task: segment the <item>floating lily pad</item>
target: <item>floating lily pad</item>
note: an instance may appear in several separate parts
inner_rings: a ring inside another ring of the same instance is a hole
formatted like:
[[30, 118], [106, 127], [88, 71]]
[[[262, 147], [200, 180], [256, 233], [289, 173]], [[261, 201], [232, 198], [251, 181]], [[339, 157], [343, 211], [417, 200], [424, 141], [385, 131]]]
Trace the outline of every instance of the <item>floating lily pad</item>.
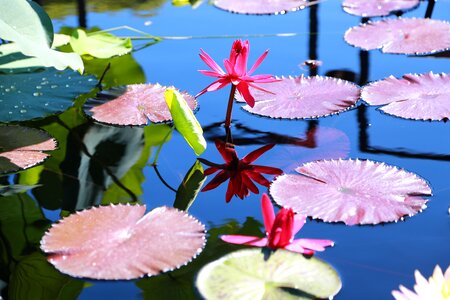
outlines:
[[269, 254], [257, 249], [251, 249], [234, 252], [210, 263], [201, 269], [196, 281], [197, 288], [205, 299], [243, 300], [276, 299], [319, 299], [331, 298], [338, 293], [341, 287], [341, 282], [339, 276], [332, 266], [315, 257], [307, 258], [300, 254], [280, 249]]
[[238, 0], [215, 0], [214, 3], [215, 6], [221, 9], [235, 13], [246, 14], [255, 14], [259, 15], [270, 14], [283, 14], [290, 11], [294, 11], [302, 9], [312, 4], [306, 0], [244, 0], [246, 1]]
[[427, 74], [410, 74], [404, 75], [402, 79], [398, 79], [392, 76], [380, 81], [372, 83], [364, 87], [362, 91], [362, 99], [371, 105], [384, 105], [379, 109], [389, 114], [408, 119], [425, 120], [446, 120], [450, 119], [450, 74], [434, 74], [431, 72]]
[[[338, 113], [347, 110], [355, 105], [360, 96], [359, 86], [344, 80], [328, 77], [315, 76], [311, 77], [305, 77], [301, 76], [293, 78], [282, 78], [280, 82], [269, 83], [265, 84], [265, 88], [275, 94], [271, 94], [250, 88], [256, 102], [253, 108], [247, 105], [242, 108], [248, 112], [273, 118], [301, 119], [306, 118], [316, 118]], [[243, 102], [239, 94], [236, 97], [239, 102]]]
[[44, 151], [56, 150], [56, 141], [44, 131], [32, 128], [16, 126], [0, 126], [0, 173], [10, 173], [29, 168], [43, 162], [49, 155], [43, 152]]
[[94, 208], [73, 214], [51, 227], [41, 240], [41, 249], [50, 255], [49, 262], [62, 272], [77, 277], [84, 277], [96, 279], [131, 279], [141, 277], [145, 275], [154, 275], [177, 268], [187, 263], [203, 249], [205, 241], [205, 229], [203, 225], [191, 216], [174, 208], [160, 207], [153, 210], [144, 216], [146, 207], [138, 205], [113, 205]]
[[400, 11], [404, 11], [415, 8], [419, 5], [420, 1], [418, 0], [345, 0], [342, 4], [344, 11], [350, 14], [358, 16], [367, 17], [386, 16], [394, 12]]
[[366, 50], [380, 49], [386, 53], [411, 54], [427, 54], [450, 49], [450, 23], [445, 21], [428, 19], [414, 18], [401, 18], [397, 19], [388, 19], [375, 22], [370, 22], [351, 28], [346, 32], [344, 37], [347, 43]]
[[128, 38], [120, 38], [113, 35], [109, 33], [103, 32], [98, 33], [94, 32], [87, 35], [86, 32], [78, 28], [72, 35], [70, 40], [70, 44], [73, 50], [77, 53], [81, 55], [87, 54], [97, 58], [109, 58], [118, 55], [123, 55], [131, 52], [132, 48], [132, 41]]
[[42, 72], [27, 74], [22, 74], [0, 75], [0, 122], [22, 121], [44, 117], [53, 114], [61, 112], [73, 105], [75, 98], [84, 93], [88, 92], [95, 87], [97, 80], [92, 76], [82, 76], [77, 72], [71, 70], [59, 71], [52, 69], [47, 69]]
[[296, 169], [299, 174], [288, 174], [277, 177], [270, 187], [270, 194], [279, 205], [293, 208], [295, 212], [328, 222], [343, 222], [348, 225], [361, 224], [375, 224], [400, 220], [404, 216], [413, 216], [426, 207], [427, 200], [421, 196], [431, 196], [431, 190], [426, 181], [414, 174], [385, 164], [371, 161], [353, 160], [326, 160], [307, 163]]
[[[138, 126], [147, 125], [149, 121], [155, 123], [172, 121], [172, 117], [164, 96], [165, 91], [169, 88], [175, 88], [162, 86], [158, 84], [131, 84], [133, 85], [122, 86], [99, 92], [95, 98], [89, 98], [85, 105], [85, 112], [98, 122], [114, 125], [124, 126], [122, 125]], [[181, 93], [189, 106], [194, 111], [197, 107], [197, 103], [194, 97], [186, 93]]]

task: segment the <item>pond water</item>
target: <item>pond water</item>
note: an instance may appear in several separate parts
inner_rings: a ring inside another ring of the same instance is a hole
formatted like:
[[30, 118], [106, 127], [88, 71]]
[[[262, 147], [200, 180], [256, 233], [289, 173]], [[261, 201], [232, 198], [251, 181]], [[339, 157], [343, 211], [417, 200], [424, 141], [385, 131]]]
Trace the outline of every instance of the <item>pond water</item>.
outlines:
[[[392, 299], [391, 292], [401, 284], [412, 288], [416, 268], [428, 277], [436, 264], [446, 269], [450, 262], [449, 218], [448, 213], [450, 193], [450, 147], [448, 123], [404, 120], [382, 113], [375, 108], [359, 104], [357, 108], [335, 115], [313, 120], [284, 120], [263, 118], [250, 114], [234, 105], [232, 131], [238, 155], [242, 156], [264, 144], [273, 143], [278, 145], [258, 160], [258, 164], [278, 167], [291, 174], [296, 166], [312, 160], [328, 158], [359, 158], [383, 162], [414, 172], [428, 181], [433, 191], [426, 208], [422, 213], [400, 222], [373, 226], [349, 226], [309, 220], [300, 233], [305, 237], [330, 239], [335, 241], [334, 247], [316, 255], [333, 265], [341, 276], [343, 288], [334, 299]], [[174, 86], [194, 95], [212, 82], [211, 78], [201, 75], [197, 70], [206, 68], [197, 54], [202, 48], [218, 61], [228, 56], [231, 45], [236, 37], [248, 39], [251, 45], [250, 64], [269, 47], [271, 51], [256, 73], [284, 76], [345, 74], [358, 85], [392, 76], [400, 77], [406, 73], [449, 72], [450, 64], [448, 58], [424, 57], [384, 54], [377, 50], [366, 52], [348, 45], [342, 37], [347, 29], [360, 23], [361, 19], [342, 12], [341, 1], [329, 0], [303, 10], [275, 16], [253, 16], [228, 13], [205, 3], [193, 10], [190, 6], [176, 7], [169, 2], [154, 1], [146, 7], [146, 1], [132, 1], [120, 7], [98, 7], [87, 1], [86, 26], [104, 29], [126, 25], [155, 35], [171, 38], [116, 60], [106, 81], [109, 85], [148, 82]], [[47, 220], [55, 221], [60, 218], [61, 208], [66, 211], [102, 204], [135, 201], [146, 204], [148, 210], [163, 205], [172, 206], [176, 194], [162, 182], [154, 168], [144, 164], [153, 161], [159, 144], [167, 131], [166, 125], [152, 126], [144, 132], [143, 128], [112, 128], [94, 124], [74, 108], [59, 117], [62, 122], [52, 118], [26, 124], [46, 129], [59, 140], [60, 147], [45, 163], [39, 182], [42, 186], [27, 194], [40, 205]], [[101, 281], [83, 280], [84, 286], [77, 299], [183, 299], [200, 298], [192, 285], [199, 267], [226, 253], [243, 247], [227, 245], [217, 240], [217, 234], [233, 232], [243, 226], [241, 233], [262, 234], [260, 195], [252, 194], [243, 200], [234, 197], [229, 204], [225, 202], [226, 183], [213, 190], [200, 193], [188, 211], [208, 227], [212, 247], [196, 259], [200, 260], [171, 274], [133, 281]], [[199, 97], [200, 108], [196, 116], [204, 129], [209, 148], [200, 157], [219, 163], [223, 161], [214, 145], [214, 139], [225, 137], [225, 131], [220, 124], [224, 120], [229, 90], [225, 89]], [[157, 170], [166, 183], [176, 189], [197, 158], [182, 136], [175, 131], [168, 142], [164, 144], [157, 160]], [[64, 27], [78, 27], [80, 20], [74, 6], [53, 1], [41, 1], [52, 18], [57, 31]], [[436, 2], [433, 14], [434, 19], [449, 20], [450, 0]], [[305, 147], [304, 143], [292, 144], [291, 140], [304, 141], [310, 128], [316, 128], [314, 138], [317, 147]], [[404, 14], [409, 17], [424, 17], [427, 2], [421, 2], [419, 7]], [[319, 59], [323, 64], [313, 71], [300, 64], [308, 59]], [[7, 180], [26, 183], [33, 175], [32, 170], [25, 175], [10, 175]], [[1, 293], [7, 299], [7, 290], [14, 287], [7, 286]], [[117, 34], [135, 35], [125, 29]], [[60, 278], [46, 279], [61, 282]], [[146, 41], [132, 41], [137, 45]], [[118, 182], [128, 172], [127, 178]], [[293, 35], [275, 36], [282, 33]]]

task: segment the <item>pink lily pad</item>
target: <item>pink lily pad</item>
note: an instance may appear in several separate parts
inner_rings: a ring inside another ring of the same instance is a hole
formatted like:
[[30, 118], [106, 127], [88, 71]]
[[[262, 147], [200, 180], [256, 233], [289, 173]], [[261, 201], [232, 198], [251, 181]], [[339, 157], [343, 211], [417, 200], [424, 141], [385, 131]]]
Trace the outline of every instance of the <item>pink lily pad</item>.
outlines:
[[0, 126], [0, 173], [10, 173], [29, 168], [43, 162], [49, 155], [42, 151], [48, 151], [55, 150], [57, 146], [56, 140], [55, 140], [45, 132], [37, 129], [18, 126]]
[[94, 208], [73, 214], [51, 227], [41, 240], [41, 249], [45, 252], [50, 254], [48, 260], [61, 272], [77, 277], [84, 277], [96, 279], [131, 279], [141, 277], [145, 275], [154, 275], [177, 268], [188, 263], [195, 256], [202, 251], [205, 241], [205, 228], [201, 223], [186, 213], [173, 208], [159, 207], [144, 215], [146, 207], [139, 205], [112, 205]]
[[427, 200], [421, 196], [431, 196], [431, 190], [426, 181], [414, 174], [385, 164], [366, 160], [324, 160], [307, 163], [296, 169], [299, 174], [287, 174], [277, 177], [270, 187], [270, 192], [275, 201], [281, 206], [290, 207], [297, 213], [302, 214], [328, 222], [343, 222], [348, 225], [361, 224], [375, 224], [400, 220], [404, 216], [413, 216], [426, 207]]
[[412, 9], [418, 6], [420, 2], [419, 0], [345, 0], [342, 4], [344, 11], [350, 14], [358, 16], [367, 17], [386, 16], [394, 12], [399, 11], [403, 11], [407, 10]]
[[283, 14], [290, 11], [294, 11], [303, 9], [312, 4], [306, 0], [241, 0], [215, 0], [214, 3], [215, 6], [221, 9], [235, 13], [246, 14], [255, 14], [259, 15], [270, 14]]
[[[175, 88], [162, 86], [158, 84], [131, 84], [133, 85], [122, 86], [99, 92], [95, 98], [89, 98], [85, 105], [85, 112], [98, 122], [114, 125], [129, 126], [138, 126], [147, 125], [149, 121], [155, 123], [172, 121], [172, 117], [164, 97], [164, 92], [169, 88]], [[194, 110], [197, 108], [197, 103], [194, 97], [186, 93], [181, 93], [191, 109]]]
[[380, 49], [386, 53], [409, 54], [427, 54], [450, 49], [450, 23], [445, 21], [428, 19], [414, 18], [401, 18], [397, 19], [390, 19], [374, 22], [370, 22], [348, 29], [344, 36], [346, 42], [354, 46], [367, 50]]
[[434, 74], [431, 72], [427, 74], [410, 74], [404, 75], [402, 79], [398, 79], [392, 76], [380, 81], [372, 83], [364, 87], [362, 91], [362, 99], [371, 105], [385, 105], [379, 109], [389, 114], [403, 118], [419, 120], [446, 120], [450, 119], [450, 74]]
[[[360, 97], [360, 91], [358, 86], [350, 82], [344, 80], [328, 77], [315, 76], [307, 77], [295, 77], [281, 78], [281, 81], [266, 84], [265, 88], [275, 94], [271, 94], [254, 89], [251, 90], [256, 102], [253, 108], [247, 105], [243, 107], [244, 110], [259, 115], [274, 118], [301, 119], [306, 118], [316, 118], [338, 113], [349, 109], [354, 106], [357, 101]], [[243, 101], [239, 95], [235, 95], [238, 102]]]

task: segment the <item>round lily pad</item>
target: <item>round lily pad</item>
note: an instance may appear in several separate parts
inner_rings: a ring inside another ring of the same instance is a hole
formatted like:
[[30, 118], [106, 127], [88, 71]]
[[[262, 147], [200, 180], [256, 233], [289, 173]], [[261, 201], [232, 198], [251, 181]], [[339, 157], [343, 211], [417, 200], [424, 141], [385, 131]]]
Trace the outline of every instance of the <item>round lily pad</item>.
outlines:
[[445, 21], [419, 18], [401, 18], [397, 19], [388, 19], [375, 22], [370, 22], [348, 29], [344, 36], [346, 42], [354, 46], [367, 50], [380, 49], [386, 53], [409, 54], [427, 54], [450, 49], [450, 23]]
[[344, 11], [348, 13], [353, 15], [365, 17], [369, 17], [386, 16], [394, 12], [410, 10], [418, 6], [420, 2], [419, 0], [345, 0], [342, 4]]
[[384, 105], [379, 109], [389, 114], [403, 118], [419, 120], [446, 120], [450, 119], [450, 74], [434, 74], [431, 72], [427, 74], [409, 74], [405, 75], [400, 79], [391, 76], [383, 80], [372, 83], [364, 87], [362, 91], [362, 99], [371, 105]]
[[[259, 115], [274, 118], [300, 119], [307, 118], [316, 118], [338, 113], [349, 109], [355, 105], [360, 96], [360, 91], [358, 86], [350, 82], [340, 79], [319, 76], [305, 77], [295, 77], [281, 78], [280, 82], [268, 83], [263, 87], [275, 94], [266, 93], [262, 91], [250, 88], [256, 102], [253, 108], [247, 105], [243, 107], [244, 110]], [[237, 100], [242, 103], [243, 99], [237, 94]]]
[[76, 98], [80, 95], [88, 92], [94, 88], [98, 81], [92, 76], [83, 76], [73, 70], [58, 71], [52, 68], [41, 72], [21, 74], [0, 75], [0, 122], [23, 121], [45, 117], [53, 114], [62, 112], [73, 105]]
[[[126, 125], [133, 126], [141, 126], [146, 125], [150, 122], [156, 123], [163, 122], [172, 121], [172, 117], [164, 96], [165, 91], [170, 88], [175, 89], [174, 87], [168, 87], [157, 84], [134, 84], [130, 85], [115, 87], [99, 92], [95, 98], [89, 98], [84, 107], [86, 113], [97, 121], [105, 124], [122, 126]], [[194, 111], [197, 107], [197, 103], [194, 97], [186, 93], [181, 93], [189, 106]]]
[[400, 220], [404, 216], [413, 216], [425, 208], [427, 200], [421, 196], [431, 196], [431, 189], [425, 180], [412, 173], [381, 163], [365, 160], [340, 160], [325, 160], [306, 163], [295, 170], [300, 174], [287, 174], [277, 177], [270, 187], [270, 192], [275, 202], [282, 206], [291, 207], [295, 212], [328, 222], [343, 222], [348, 225], [363, 224], [375, 224]]
[[201, 223], [186, 213], [173, 208], [159, 207], [144, 215], [146, 207], [139, 205], [113, 205], [94, 208], [73, 214], [51, 227], [41, 240], [41, 249], [49, 255], [49, 262], [62, 272], [75, 277], [84, 277], [96, 279], [131, 279], [149, 275], [149, 276], [172, 270], [186, 264], [203, 249], [205, 242], [205, 228]]
[[255, 14], [259, 15], [272, 14], [283, 14], [290, 11], [294, 11], [302, 9], [310, 5], [309, 1], [305, 0], [244, 0], [246, 1], [238, 0], [214, 0], [214, 5], [219, 8], [230, 12], [244, 14]]
[[258, 249], [249, 249], [231, 253], [203, 267], [199, 273], [196, 281], [196, 285], [201, 294], [205, 299], [224, 300], [294, 299], [321, 299], [330, 298], [337, 294], [341, 287], [341, 282], [338, 274], [331, 265], [315, 257], [307, 258], [300, 254], [280, 249], [270, 253], [266, 253]]
[[0, 126], [0, 174], [15, 172], [32, 167], [44, 161], [49, 155], [43, 152], [44, 151], [56, 150], [56, 141], [44, 131], [32, 128], [17, 126]]

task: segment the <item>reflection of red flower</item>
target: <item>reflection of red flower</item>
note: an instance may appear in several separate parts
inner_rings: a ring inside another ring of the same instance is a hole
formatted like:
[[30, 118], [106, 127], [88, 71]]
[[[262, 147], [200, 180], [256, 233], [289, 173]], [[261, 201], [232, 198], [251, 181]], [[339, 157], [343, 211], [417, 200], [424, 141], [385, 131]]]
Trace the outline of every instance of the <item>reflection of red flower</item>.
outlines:
[[233, 195], [235, 195], [242, 199], [249, 195], [250, 191], [257, 194], [260, 192], [253, 182], [254, 181], [269, 188], [270, 182], [260, 174], [260, 173], [278, 175], [282, 174], [282, 170], [273, 167], [254, 165], [251, 164], [264, 153], [272, 148], [274, 144], [265, 145], [251, 152], [241, 159], [238, 158], [233, 145], [216, 139], [215, 143], [218, 150], [226, 162], [223, 164], [216, 164], [200, 158], [198, 159], [204, 164], [210, 166], [204, 173], [206, 175], [210, 175], [218, 171], [220, 172], [202, 189], [202, 192], [210, 190], [215, 188], [230, 178], [226, 195], [226, 202], [228, 203], [231, 199]]

